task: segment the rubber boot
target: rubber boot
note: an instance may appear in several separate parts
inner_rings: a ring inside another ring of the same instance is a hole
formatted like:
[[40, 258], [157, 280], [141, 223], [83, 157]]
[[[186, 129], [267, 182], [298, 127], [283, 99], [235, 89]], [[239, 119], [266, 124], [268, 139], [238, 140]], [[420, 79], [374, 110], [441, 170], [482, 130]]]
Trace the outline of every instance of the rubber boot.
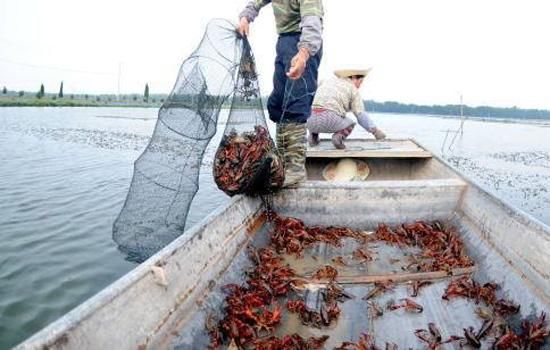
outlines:
[[308, 139], [309, 145], [312, 147], [316, 146], [320, 143], [319, 134], [315, 133], [309, 132]]
[[354, 127], [354, 125], [349, 126], [349, 127], [339, 131], [333, 134], [332, 138], [332, 142], [335, 148], [340, 149], [345, 149], [346, 147], [343, 142], [351, 133]]
[[301, 182], [305, 181], [306, 177], [305, 161], [306, 159], [306, 124], [288, 123], [283, 124], [277, 124], [276, 135], [276, 141], [278, 150], [284, 160], [285, 180], [283, 187], [294, 187]]

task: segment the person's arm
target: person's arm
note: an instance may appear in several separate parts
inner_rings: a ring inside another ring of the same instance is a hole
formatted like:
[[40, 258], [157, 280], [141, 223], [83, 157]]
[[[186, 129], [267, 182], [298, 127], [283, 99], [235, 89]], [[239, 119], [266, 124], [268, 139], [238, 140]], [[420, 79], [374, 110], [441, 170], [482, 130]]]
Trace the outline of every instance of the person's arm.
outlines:
[[322, 0], [300, 0], [300, 7], [301, 19], [300, 28], [302, 32], [298, 46], [298, 48], [304, 48], [308, 50], [310, 56], [314, 56], [320, 49], [322, 45], [322, 38], [323, 28], [322, 19], [324, 15], [324, 8], [323, 10]]
[[374, 122], [370, 117], [366, 111], [362, 111], [357, 117], [358, 122], [363, 128], [369, 132], [373, 132], [373, 130], [377, 128], [376, 124]]
[[322, 45], [322, 34], [323, 30], [322, 23], [322, 19], [317, 16], [304, 16], [301, 20], [300, 27], [302, 32], [298, 46], [299, 49], [307, 49], [310, 56], [314, 56], [320, 49]]
[[249, 24], [252, 23], [259, 14], [260, 10], [265, 6], [271, 2], [271, 0], [253, 0], [248, 2], [246, 6], [239, 16], [239, 21], [238, 32], [242, 35], [249, 36]]
[[362, 126], [366, 130], [370, 132], [377, 127], [376, 126], [372, 119], [369, 116], [365, 110], [364, 102], [358, 90], [353, 87], [351, 106], [351, 110], [357, 118], [358, 124]]
[[299, 53], [291, 60], [291, 67], [287, 75], [291, 79], [298, 79], [302, 76], [309, 58], [317, 54], [322, 45], [322, 33], [323, 29], [322, 25], [323, 11], [322, 0], [300, 0], [300, 5], [301, 19], [300, 28], [302, 33], [298, 45]]

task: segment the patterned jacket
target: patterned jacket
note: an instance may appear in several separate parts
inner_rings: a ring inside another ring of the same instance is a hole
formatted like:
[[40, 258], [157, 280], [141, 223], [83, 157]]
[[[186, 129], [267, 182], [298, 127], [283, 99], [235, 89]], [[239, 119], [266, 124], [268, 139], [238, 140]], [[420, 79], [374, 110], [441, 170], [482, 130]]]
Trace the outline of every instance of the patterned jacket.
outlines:
[[278, 33], [280, 34], [301, 32], [300, 42], [297, 48], [306, 48], [312, 56], [318, 52], [322, 45], [322, 19], [324, 15], [322, 0], [251, 0], [240, 15], [241, 18], [246, 17], [250, 23], [258, 16], [260, 10], [271, 2], [273, 9]]
[[314, 100], [313, 105], [314, 108], [321, 108], [330, 110], [345, 118], [346, 112], [351, 112], [357, 117], [365, 111], [363, 100], [358, 89], [353, 84], [350, 79], [334, 76], [319, 84]]

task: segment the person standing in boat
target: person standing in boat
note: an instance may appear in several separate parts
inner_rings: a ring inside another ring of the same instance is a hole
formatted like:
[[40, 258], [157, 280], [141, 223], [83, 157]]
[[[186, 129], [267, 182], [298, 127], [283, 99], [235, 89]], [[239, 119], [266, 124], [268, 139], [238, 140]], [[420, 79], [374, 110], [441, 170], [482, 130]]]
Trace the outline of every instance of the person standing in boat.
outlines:
[[307, 120], [307, 126], [309, 133], [308, 139], [310, 146], [316, 146], [319, 142], [319, 133], [332, 133], [332, 141], [334, 146], [338, 149], [345, 149], [344, 140], [350, 135], [356, 123], [345, 115], [351, 111], [356, 117], [359, 124], [366, 130], [374, 135], [376, 139], [385, 139], [385, 133], [377, 127], [365, 110], [364, 102], [359, 91], [364, 79], [368, 74], [371, 69], [357, 70], [348, 69], [335, 71], [334, 76], [320, 83], [313, 104], [312, 116]]
[[311, 107], [317, 86], [318, 70], [322, 56], [322, 21], [324, 13], [322, 0], [251, 0], [239, 16], [240, 20], [237, 30], [243, 36], [249, 36], [249, 25], [259, 15], [259, 11], [271, 2], [274, 12], [276, 25], [279, 36], [276, 46], [275, 70], [273, 80], [273, 90], [268, 100], [267, 106], [270, 119], [277, 124], [276, 133], [276, 139], [277, 147], [284, 160], [285, 174], [285, 187], [294, 186], [305, 179], [306, 135], [306, 122], [311, 114]]

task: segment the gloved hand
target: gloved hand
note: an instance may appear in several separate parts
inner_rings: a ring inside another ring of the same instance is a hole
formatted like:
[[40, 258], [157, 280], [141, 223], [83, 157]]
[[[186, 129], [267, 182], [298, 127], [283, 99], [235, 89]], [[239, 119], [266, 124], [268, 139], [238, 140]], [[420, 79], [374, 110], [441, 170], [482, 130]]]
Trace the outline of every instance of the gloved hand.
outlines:
[[386, 137], [385, 133], [381, 130], [377, 128], [375, 124], [366, 112], [361, 112], [357, 117], [358, 123], [366, 130], [374, 135], [377, 140], [381, 140], [386, 138]]

